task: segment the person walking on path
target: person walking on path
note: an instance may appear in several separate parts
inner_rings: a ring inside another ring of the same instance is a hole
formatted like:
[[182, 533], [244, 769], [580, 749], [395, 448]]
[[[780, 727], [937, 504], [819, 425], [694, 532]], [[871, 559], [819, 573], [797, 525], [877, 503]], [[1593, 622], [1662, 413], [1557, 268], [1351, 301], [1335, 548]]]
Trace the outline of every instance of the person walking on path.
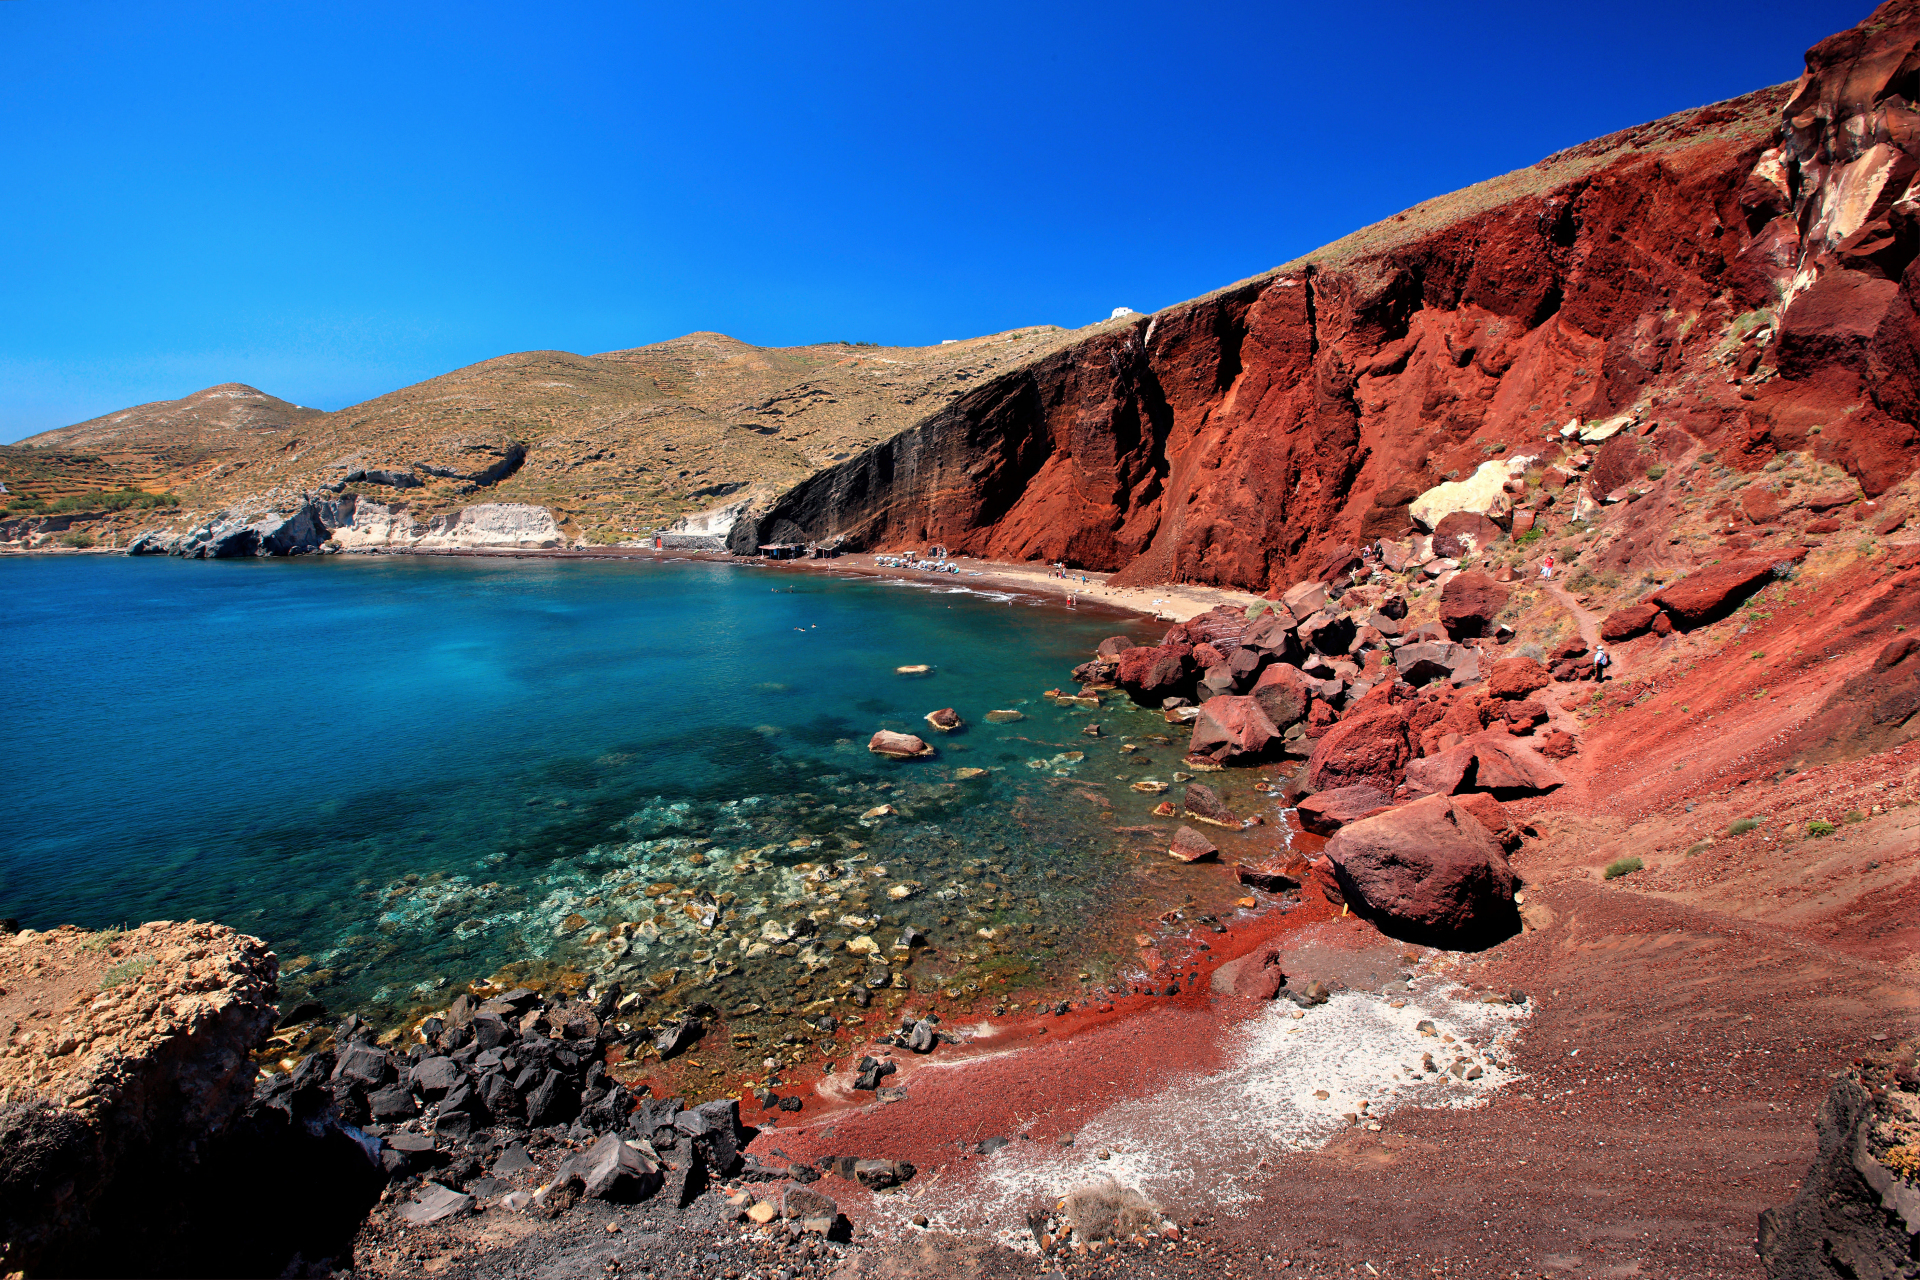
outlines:
[[1604, 682], [1607, 678], [1607, 674], [1612, 664], [1612, 659], [1603, 646], [1597, 646], [1593, 660], [1594, 664], [1596, 682]]
[[1554, 566], [1554, 560], [1552, 555], [1548, 554], [1542, 562], [1540, 572], [1540, 577], [1544, 580], [1551, 580]]

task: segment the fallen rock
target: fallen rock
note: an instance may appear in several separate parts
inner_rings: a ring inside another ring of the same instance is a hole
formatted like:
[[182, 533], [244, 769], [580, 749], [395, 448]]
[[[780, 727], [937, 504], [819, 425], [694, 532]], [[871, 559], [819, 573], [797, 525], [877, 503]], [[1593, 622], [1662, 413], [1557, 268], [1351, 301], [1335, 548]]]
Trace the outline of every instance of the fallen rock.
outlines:
[[1518, 919], [1513, 900], [1516, 881], [1503, 853], [1481, 822], [1448, 797], [1435, 794], [1344, 827], [1329, 840], [1325, 850], [1348, 904], [1390, 934], [1403, 940], [1458, 949], [1486, 946], [1517, 931]]
[[1773, 578], [1773, 559], [1755, 558], [1724, 562], [1699, 569], [1656, 593], [1647, 602], [1666, 612], [1676, 626], [1684, 630], [1707, 624], [1732, 612], [1746, 597]]
[[853, 1162], [852, 1177], [870, 1190], [880, 1190], [903, 1184], [913, 1178], [917, 1171], [915, 1166], [905, 1161], [881, 1159], [863, 1159]]
[[1194, 721], [1189, 755], [1204, 756], [1218, 763], [1259, 758], [1281, 734], [1255, 699], [1248, 696], [1224, 695], [1212, 698], [1202, 706]]
[[1298, 583], [1282, 595], [1282, 603], [1290, 614], [1295, 625], [1302, 623], [1325, 607], [1329, 597], [1323, 584], [1316, 581]]
[[1114, 682], [1144, 705], [1157, 705], [1168, 695], [1184, 695], [1191, 688], [1194, 666], [1191, 660], [1191, 648], [1182, 642], [1152, 647], [1139, 646], [1124, 651], [1120, 656]]
[[1117, 658], [1128, 649], [1137, 647], [1129, 637], [1122, 635], [1104, 638], [1096, 648], [1097, 656], [1103, 658]]
[[398, 1207], [395, 1211], [400, 1218], [416, 1226], [442, 1221], [468, 1212], [474, 1203], [472, 1197], [436, 1183], [427, 1183], [412, 1200]]
[[1251, 954], [1241, 961], [1234, 976], [1233, 989], [1235, 995], [1256, 1000], [1273, 1000], [1286, 983], [1286, 977], [1281, 967], [1278, 949], [1270, 948]]
[[1240, 883], [1265, 892], [1278, 893], [1301, 888], [1301, 879], [1285, 870], [1268, 866], [1254, 866], [1244, 863], [1240, 863], [1235, 866], [1236, 879]]
[[1171, 856], [1180, 861], [1190, 863], [1217, 855], [1218, 851], [1205, 837], [1190, 827], [1183, 825], [1175, 833], [1169, 852]]
[[1396, 794], [1402, 799], [1414, 799], [1434, 795], [1453, 795], [1461, 789], [1475, 765], [1475, 749], [1473, 743], [1462, 742], [1413, 761], [1406, 768], [1404, 782]]
[[1480, 736], [1473, 741], [1475, 768], [1472, 784], [1476, 789], [1513, 795], [1542, 793], [1566, 784], [1565, 776], [1537, 751], [1521, 741], [1501, 733]]
[[1614, 610], [1602, 621], [1599, 634], [1602, 640], [1609, 643], [1621, 642], [1645, 633], [1652, 628], [1654, 619], [1661, 614], [1661, 607], [1649, 600]]
[[1183, 799], [1183, 805], [1189, 818], [1214, 825], [1238, 829], [1240, 824], [1212, 788], [1196, 782], [1188, 784]]
[[1363, 784], [1391, 796], [1411, 756], [1406, 717], [1396, 706], [1374, 706], [1336, 723], [1317, 740], [1307, 761], [1309, 785], [1322, 792]]
[[1432, 543], [1434, 553], [1438, 556], [1464, 561], [1505, 536], [1502, 528], [1486, 516], [1477, 512], [1463, 510], [1450, 513], [1440, 519], [1433, 532]]
[[924, 758], [934, 754], [933, 748], [917, 736], [883, 730], [875, 733], [869, 743], [868, 750], [872, 753], [894, 759]]
[[1368, 784], [1357, 784], [1322, 792], [1302, 798], [1296, 807], [1303, 828], [1313, 834], [1329, 836], [1344, 826], [1387, 808], [1391, 803], [1388, 793]]
[[954, 708], [949, 707], [930, 712], [924, 718], [929, 725], [942, 732], [954, 732], [964, 727], [964, 722]]
[[1569, 758], [1577, 753], [1577, 739], [1571, 734], [1563, 730], [1556, 730], [1548, 735], [1539, 748], [1540, 754], [1548, 758], [1560, 760]]
[[654, 1047], [663, 1059], [669, 1059], [682, 1052], [700, 1039], [705, 1031], [705, 1025], [700, 1019], [689, 1017], [662, 1028], [655, 1038]]
[[611, 1201], [628, 1202], [644, 1199], [659, 1189], [663, 1181], [661, 1171], [643, 1156], [637, 1147], [613, 1133], [604, 1135], [588, 1150], [569, 1157], [556, 1169], [555, 1181], [576, 1173], [582, 1181], [582, 1193], [587, 1197]]
[[1440, 609], [1440, 621], [1449, 636], [1455, 640], [1486, 635], [1495, 617], [1507, 606], [1509, 590], [1482, 571], [1466, 570], [1454, 575], [1443, 588]]
[[1455, 797], [1456, 807], [1470, 814], [1486, 828], [1489, 834], [1499, 842], [1506, 853], [1512, 853], [1521, 842], [1521, 832], [1518, 826], [1511, 820], [1498, 800], [1483, 792], [1473, 792]]
[[1489, 692], [1500, 698], [1523, 699], [1552, 683], [1550, 672], [1533, 658], [1517, 655], [1494, 662], [1487, 672], [1487, 687]]

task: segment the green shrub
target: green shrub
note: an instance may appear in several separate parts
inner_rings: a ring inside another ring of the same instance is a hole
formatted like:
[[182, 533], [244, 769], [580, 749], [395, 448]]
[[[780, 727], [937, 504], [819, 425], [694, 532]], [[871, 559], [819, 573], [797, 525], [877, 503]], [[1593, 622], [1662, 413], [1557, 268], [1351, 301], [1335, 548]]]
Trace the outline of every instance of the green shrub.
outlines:
[[137, 978], [151, 966], [151, 961], [143, 956], [129, 959], [109, 968], [101, 979], [101, 990], [108, 990]]
[[95, 539], [90, 535], [82, 531], [73, 531], [64, 535], [60, 540], [66, 546], [81, 549], [90, 548], [95, 545]]
[[1527, 546], [1539, 541], [1544, 535], [1544, 529], [1537, 525], [1512, 538], [1517, 545]]
[[1658, 480], [1664, 477], [1668, 469], [1666, 464], [1656, 464], [1649, 467], [1647, 471], [1647, 478], [1654, 480]]
[[1735, 821], [1728, 827], [1728, 836], [1737, 836], [1745, 834], [1761, 826], [1762, 820], [1755, 817], [1747, 817]]
[[1848, 824], [1854, 824], [1865, 820], [1865, 815], [1861, 810], [1849, 810], [1842, 818], [1842, 822]]
[[1691, 857], [1697, 856], [1711, 847], [1712, 842], [1710, 840], [1697, 843], [1690, 847], [1686, 851], [1686, 856]]
[[1627, 856], [1615, 860], [1607, 865], [1604, 871], [1604, 877], [1608, 880], [1619, 878], [1643, 869], [1644, 865], [1643, 860], [1636, 856]]
[[1833, 822], [1818, 819], [1807, 822], [1807, 834], [1811, 837], [1819, 838], [1832, 834], [1836, 828]]

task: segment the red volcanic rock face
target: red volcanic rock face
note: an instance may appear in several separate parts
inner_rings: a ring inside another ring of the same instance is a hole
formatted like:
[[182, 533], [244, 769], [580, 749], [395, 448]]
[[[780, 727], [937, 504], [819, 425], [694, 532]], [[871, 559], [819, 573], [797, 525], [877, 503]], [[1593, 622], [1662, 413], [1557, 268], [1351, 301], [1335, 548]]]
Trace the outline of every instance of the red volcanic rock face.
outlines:
[[[1597, 451], [1593, 475], [1526, 513], [1557, 534], [1578, 500], [1648, 479], [1651, 465], [1707, 452], [1744, 473], [1791, 449], [1846, 469], [1872, 498], [1914, 471], [1920, 448], [1920, 225], [1906, 213], [1920, 195], [1910, 58], [1920, 35], [1920, 7], [1902, 0], [1812, 50], [1801, 82], [1688, 112], [1569, 149], [1501, 181], [1427, 203], [1276, 271], [1157, 314], [1104, 323], [1081, 341], [979, 384], [899, 436], [811, 478], [735, 527], [742, 548], [764, 527], [876, 546], [936, 540], [958, 553], [1008, 560], [1058, 559], [1113, 572], [1116, 587], [1180, 580], [1277, 594], [1303, 581], [1339, 579], [1374, 538], [1402, 536], [1413, 497], [1498, 455], [1534, 468], [1549, 492], [1567, 484], [1565, 426], [1636, 416]], [[1486, 529], [1471, 519], [1441, 530], [1441, 541]], [[1484, 609], [1459, 614], [1460, 634]], [[1685, 550], [1657, 553], [1685, 568]]]
[[1436, 794], [1346, 826], [1328, 841], [1324, 854], [1331, 861], [1347, 903], [1391, 934], [1408, 940], [1453, 947], [1485, 945], [1517, 930], [1513, 901], [1516, 879], [1503, 853], [1484, 824], [1448, 797]]

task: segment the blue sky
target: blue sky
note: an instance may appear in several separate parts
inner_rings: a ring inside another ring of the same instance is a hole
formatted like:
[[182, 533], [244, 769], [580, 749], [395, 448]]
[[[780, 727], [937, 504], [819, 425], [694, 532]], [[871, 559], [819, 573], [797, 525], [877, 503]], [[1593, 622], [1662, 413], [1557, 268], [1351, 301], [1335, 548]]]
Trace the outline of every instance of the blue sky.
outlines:
[[143, 3], [13, 0], [0, 9], [0, 441], [230, 380], [330, 410], [489, 356], [522, 349], [610, 350], [710, 328], [762, 345], [845, 339], [916, 345], [1036, 323], [1085, 324], [1122, 305], [1150, 311], [1251, 275], [1394, 211], [1612, 130], [1797, 76], [1806, 46], [1865, 17], [1866, 3], [1364, 4], [791, 5]]

